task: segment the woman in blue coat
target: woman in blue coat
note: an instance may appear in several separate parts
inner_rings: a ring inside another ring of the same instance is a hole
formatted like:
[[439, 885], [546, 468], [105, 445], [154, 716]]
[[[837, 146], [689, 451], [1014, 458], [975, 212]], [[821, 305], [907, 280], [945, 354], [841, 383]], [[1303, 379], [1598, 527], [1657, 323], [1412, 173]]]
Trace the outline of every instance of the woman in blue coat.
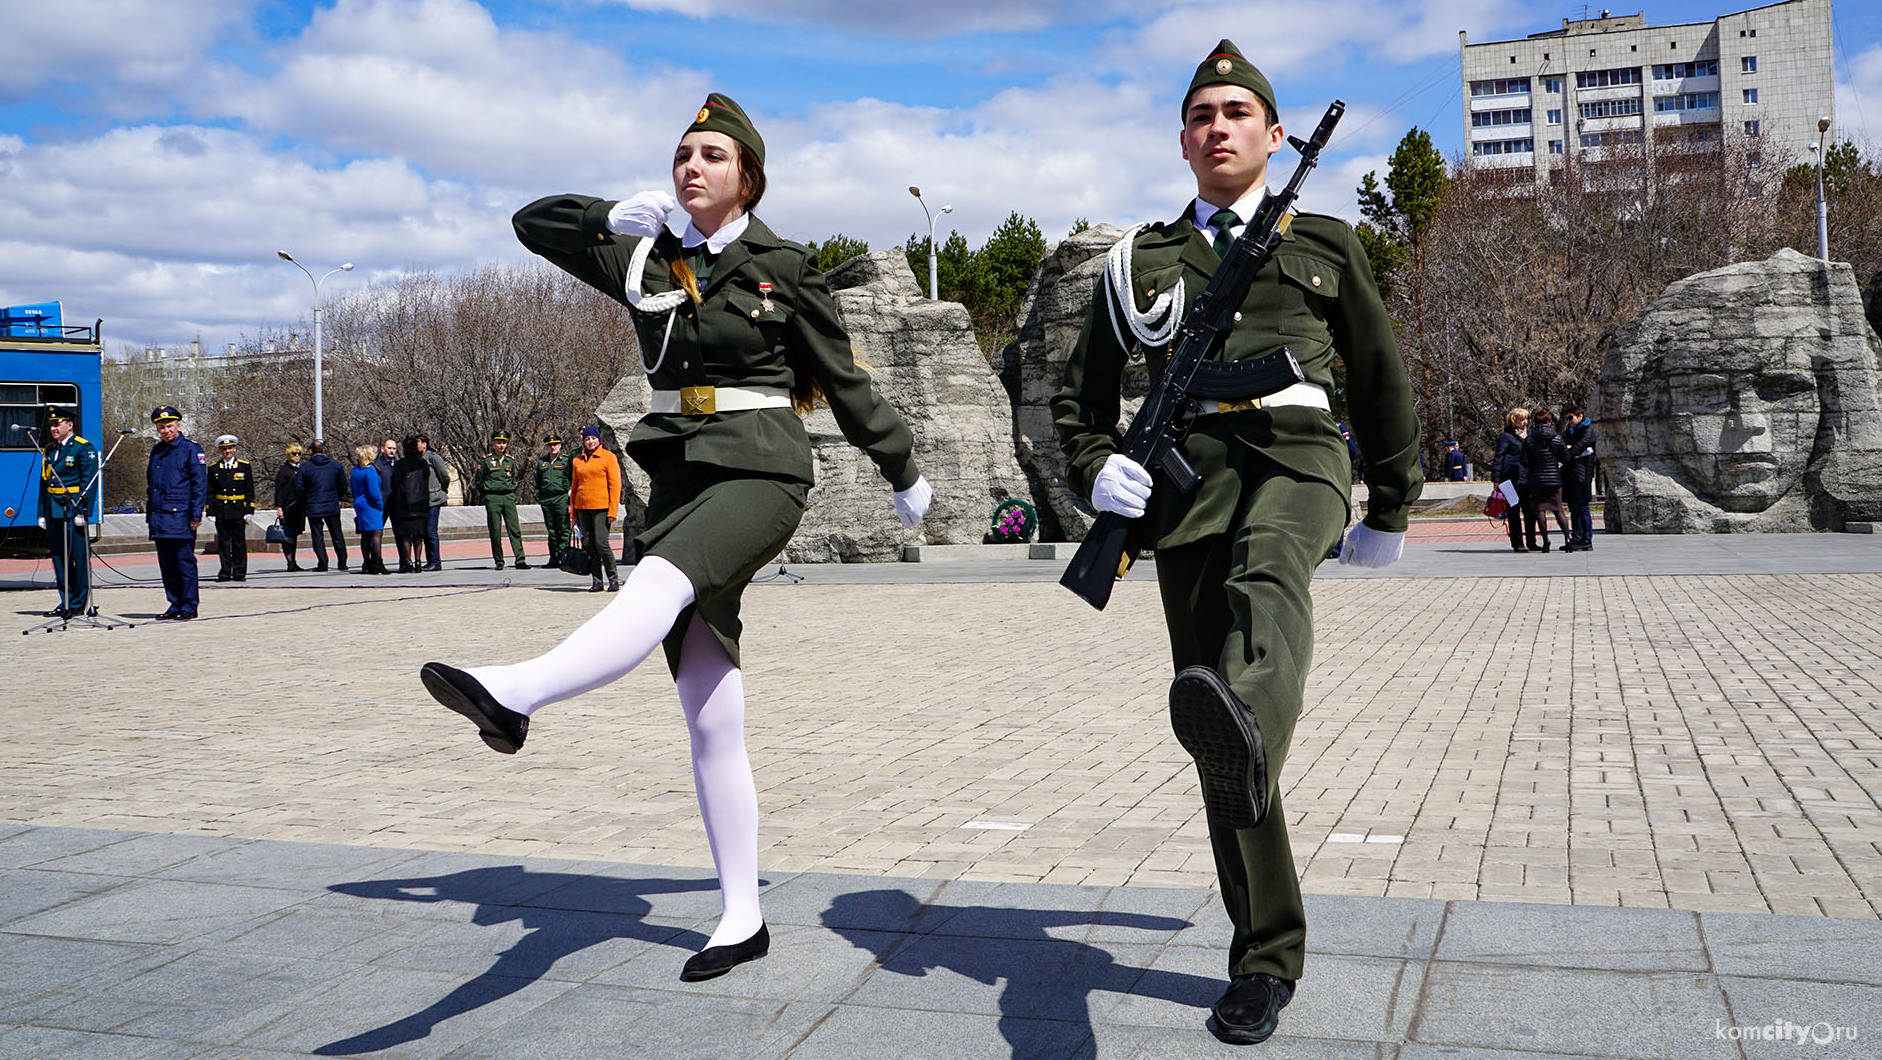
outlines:
[[356, 465], [350, 476], [352, 502], [363, 559], [361, 572], [370, 575], [391, 573], [383, 563], [380, 544], [385, 521], [385, 502], [379, 473], [373, 462], [379, 452], [372, 446], [360, 446], [354, 452]]

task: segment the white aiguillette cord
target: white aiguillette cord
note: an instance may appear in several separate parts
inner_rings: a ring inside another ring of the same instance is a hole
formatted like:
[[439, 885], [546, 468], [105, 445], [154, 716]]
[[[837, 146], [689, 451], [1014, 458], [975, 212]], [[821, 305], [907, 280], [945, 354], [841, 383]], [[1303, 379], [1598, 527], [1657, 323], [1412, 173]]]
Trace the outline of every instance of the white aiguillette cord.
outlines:
[[1124, 306], [1125, 321], [1134, 337], [1146, 348], [1167, 344], [1178, 328], [1186, 302], [1184, 282], [1180, 275], [1173, 286], [1155, 298], [1146, 312], [1137, 312], [1131, 284], [1132, 250], [1135, 235], [1146, 226], [1139, 224], [1128, 230], [1108, 252], [1105, 272], [1114, 296], [1106, 301], [1112, 327], [1121, 347], [1130, 348], [1118, 326], [1118, 306]]
[[632, 253], [628, 272], [624, 282], [624, 291], [630, 306], [639, 311], [650, 314], [667, 313], [667, 321], [659, 354], [653, 365], [647, 365], [642, 352], [640, 359], [644, 372], [650, 376], [659, 370], [666, 356], [677, 308], [690, 297], [685, 290], [680, 289], [649, 295], [641, 290], [646, 264], [656, 238], [648, 237], [640, 240]]

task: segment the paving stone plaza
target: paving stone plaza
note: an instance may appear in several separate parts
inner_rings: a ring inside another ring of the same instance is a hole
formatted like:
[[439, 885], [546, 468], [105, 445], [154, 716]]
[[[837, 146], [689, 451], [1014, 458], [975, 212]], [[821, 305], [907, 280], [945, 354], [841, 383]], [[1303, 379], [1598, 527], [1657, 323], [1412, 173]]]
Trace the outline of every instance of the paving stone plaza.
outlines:
[[[202, 620], [158, 625], [154, 567], [116, 556], [97, 601], [138, 627], [14, 636], [0, 656], [8, 734], [0, 767], [0, 1057], [574, 1056], [945, 1057], [1877, 1057], [1882, 1049], [1882, 622], [1882, 539], [1855, 534], [1602, 539], [1589, 555], [1515, 555], [1489, 535], [1420, 530], [1400, 566], [1363, 575], [1328, 565], [1316, 583], [1317, 664], [1284, 779], [1289, 825], [1310, 908], [1307, 971], [1273, 1041], [1238, 1051], [1202, 1029], [1226, 970], [1226, 938], [1193, 770], [1164, 718], [1169, 670], [1152, 576], [1134, 573], [1100, 616], [1054, 584], [1062, 563], [991, 561], [804, 567], [747, 592], [745, 662], [772, 955], [709, 983], [681, 984], [677, 968], [710, 931], [718, 905], [673, 687], [657, 660], [618, 684], [539, 713], [522, 754], [495, 756], [417, 684], [420, 663], [507, 661], [542, 651], [609, 599], [554, 571], [496, 572], [466, 553], [441, 574], [377, 579], [285, 574], [266, 556], [243, 586], [204, 585]], [[49, 591], [0, 594], [19, 629], [34, 624]], [[14, 588], [48, 577], [16, 563], [0, 574]]]

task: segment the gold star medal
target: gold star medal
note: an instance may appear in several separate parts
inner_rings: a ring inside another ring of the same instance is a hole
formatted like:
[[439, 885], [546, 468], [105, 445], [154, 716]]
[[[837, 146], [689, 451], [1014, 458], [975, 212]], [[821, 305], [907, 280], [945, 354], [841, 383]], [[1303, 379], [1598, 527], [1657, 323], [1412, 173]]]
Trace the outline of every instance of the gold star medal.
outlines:
[[763, 310], [768, 313], [774, 311], [775, 307], [770, 298], [770, 294], [772, 289], [772, 284], [768, 282], [760, 282], [758, 285], [759, 291], [763, 300], [762, 303]]

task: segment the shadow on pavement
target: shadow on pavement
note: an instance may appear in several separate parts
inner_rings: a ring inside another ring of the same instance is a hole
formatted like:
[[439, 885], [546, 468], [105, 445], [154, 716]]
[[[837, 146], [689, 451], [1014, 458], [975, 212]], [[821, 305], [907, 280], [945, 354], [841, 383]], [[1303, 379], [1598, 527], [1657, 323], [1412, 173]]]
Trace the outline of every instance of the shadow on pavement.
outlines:
[[439, 1023], [513, 995], [545, 975], [561, 958], [613, 939], [629, 939], [696, 950], [707, 940], [696, 932], [643, 922], [652, 909], [645, 896], [717, 889], [717, 880], [630, 879], [572, 874], [530, 872], [519, 866], [503, 866], [418, 878], [375, 880], [331, 885], [328, 890], [356, 897], [420, 903], [461, 902], [477, 904], [471, 921], [481, 927], [516, 921], [528, 932], [478, 977], [466, 982], [421, 1011], [381, 1027], [316, 1048], [315, 1055], [332, 1056], [373, 1052], [427, 1037]]
[[[1005, 980], [999, 999], [999, 1030], [1014, 1059], [1052, 1054], [1080, 1060], [1096, 1057], [1089, 998], [1097, 990], [1156, 999], [1207, 1010], [1226, 984], [1222, 981], [1184, 973], [1120, 965], [1108, 951], [1091, 944], [1052, 937], [1046, 929], [1079, 925], [1096, 925], [1168, 932], [1192, 926], [1181, 918], [1099, 910], [1018, 909], [981, 906], [926, 905], [904, 891], [886, 889], [837, 895], [822, 916], [823, 924], [859, 948], [872, 951], [881, 970], [920, 979], [931, 969], [945, 969], [990, 986]], [[920, 924], [937, 928], [964, 917], [974, 934], [921, 933]], [[909, 924], [914, 932], [884, 932], [880, 925]]]

